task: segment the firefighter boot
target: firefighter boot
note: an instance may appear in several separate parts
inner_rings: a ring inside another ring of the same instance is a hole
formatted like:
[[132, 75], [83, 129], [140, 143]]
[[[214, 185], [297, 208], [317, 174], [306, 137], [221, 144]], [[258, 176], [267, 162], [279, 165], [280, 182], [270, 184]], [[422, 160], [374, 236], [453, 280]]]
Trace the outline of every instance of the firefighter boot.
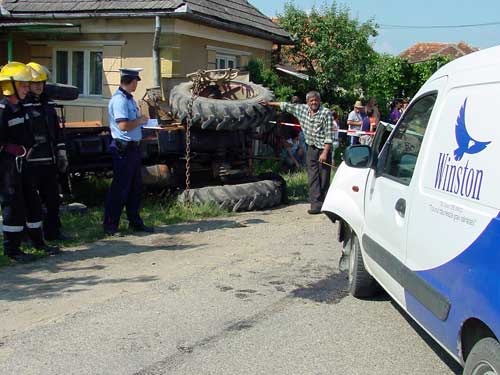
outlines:
[[34, 247], [39, 250], [43, 251], [49, 255], [56, 255], [60, 253], [61, 251], [59, 247], [55, 246], [50, 246], [46, 244], [43, 238], [43, 233], [41, 228], [36, 228], [38, 229], [29, 229], [28, 232], [31, 239]]
[[11, 259], [17, 262], [22, 263], [27, 263], [35, 260], [37, 257], [31, 254], [27, 254], [21, 251], [20, 248], [22, 237], [22, 232], [3, 232], [4, 238], [3, 242], [4, 250], [4, 254]]

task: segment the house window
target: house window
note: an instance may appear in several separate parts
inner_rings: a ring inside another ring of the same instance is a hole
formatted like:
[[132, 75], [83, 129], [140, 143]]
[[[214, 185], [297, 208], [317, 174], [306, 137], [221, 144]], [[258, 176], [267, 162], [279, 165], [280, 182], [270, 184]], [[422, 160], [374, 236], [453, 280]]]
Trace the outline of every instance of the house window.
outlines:
[[59, 49], [55, 51], [55, 70], [54, 74], [57, 83], [68, 84], [78, 86], [80, 95], [102, 95], [102, 51], [95, 50], [67, 49]]
[[217, 54], [216, 57], [216, 69], [220, 69], [237, 68], [237, 58], [236, 56], [226, 55]]

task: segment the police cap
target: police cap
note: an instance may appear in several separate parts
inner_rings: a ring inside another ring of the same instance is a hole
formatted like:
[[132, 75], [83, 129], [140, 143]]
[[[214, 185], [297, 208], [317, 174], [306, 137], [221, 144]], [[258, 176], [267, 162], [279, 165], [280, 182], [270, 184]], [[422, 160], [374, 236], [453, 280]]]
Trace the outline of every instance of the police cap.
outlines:
[[140, 68], [123, 68], [119, 69], [122, 77], [128, 77], [137, 79], [139, 82], [141, 79], [139, 76], [139, 72], [140, 72], [144, 69]]

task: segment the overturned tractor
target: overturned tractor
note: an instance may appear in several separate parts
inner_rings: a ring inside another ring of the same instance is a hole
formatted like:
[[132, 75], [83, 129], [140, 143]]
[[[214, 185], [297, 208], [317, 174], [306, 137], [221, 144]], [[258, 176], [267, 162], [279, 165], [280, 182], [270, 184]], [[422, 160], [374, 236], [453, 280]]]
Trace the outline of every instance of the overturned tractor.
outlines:
[[[143, 165], [143, 183], [156, 190], [180, 192], [179, 199], [185, 202], [212, 202], [234, 211], [261, 209], [279, 205], [285, 198], [285, 184], [282, 178], [273, 175], [257, 176], [253, 175], [253, 160], [263, 158], [256, 153], [256, 142], [265, 143], [272, 149], [278, 147], [273, 127], [269, 122], [274, 115], [273, 111], [258, 103], [273, 100], [274, 94], [263, 86], [247, 82], [235, 81], [237, 72], [230, 70], [218, 71], [201, 71], [188, 76], [191, 81], [180, 84], [172, 89], [169, 103], [162, 101], [159, 89], [149, 89], [140, 104], [141, 110], [157, 121], [156, 125], [144, 127], [141, 144]], [[112, 174], [111, 158], [107, 151], [111, 138], [109, 128], [101, 126], [66, 126], [65, 131], [69, 160], [69, 178], [73, 179], [91, 174]]]

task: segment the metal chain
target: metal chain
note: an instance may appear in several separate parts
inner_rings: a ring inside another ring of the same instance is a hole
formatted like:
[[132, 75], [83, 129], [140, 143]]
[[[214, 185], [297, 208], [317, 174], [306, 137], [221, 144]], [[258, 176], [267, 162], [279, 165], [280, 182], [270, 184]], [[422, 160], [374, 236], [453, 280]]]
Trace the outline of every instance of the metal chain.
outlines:
[[194, 77], [189, 77], [193, 82], [192, 91], [192, 95], [188, 104], [187, 109], [187, 115], [186, 138], [186, 158], [186, 174], [185, 172], [186, 180], [186, 192], [188, 192], [190, 188], [191, 178], [190, 167], [191, 169], [191, 152], [190, 148], [191, 144], [191, 128], [193, 120], [193, 106], [195, 101], [198, 97], [201, 91], [202, 87], [201, 83], [203, 74], [202, 75], [203, 70], [198, 70]]

